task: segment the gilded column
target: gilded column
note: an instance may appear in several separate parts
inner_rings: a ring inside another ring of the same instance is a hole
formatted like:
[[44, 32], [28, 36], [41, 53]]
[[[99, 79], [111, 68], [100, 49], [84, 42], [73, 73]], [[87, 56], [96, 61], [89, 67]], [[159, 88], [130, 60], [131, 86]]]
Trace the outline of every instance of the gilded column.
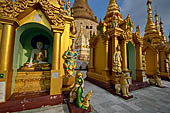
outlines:
[[105, 70], [109, 70], [108, 65], [108, 61], [109, 63], [108, 58], [109, 50], [108, 46], [109, 42], [107, 38], [105, 41], [105, 54], [106, 52], [105, 57]]
[[136, 59], [137, 65], [136, 64], [137, 67], [136, 66], [137, 69], [138, 70], [142, 70], [143, 69], [142, 62], [142, 46], [140, 45], [136, 47], [136, 53], [137, 61]]
[[0, 70], [3, 71], [12, 70], [13, 58], [14, 43], [15, 41], [15, 29], [12, 25], [8, 24], [4, 24], [3, 27], [2, 32], [2, 36], [0, 48]]
[[142, 45], [140, 44], [139, 43], [136, 47], [136, 81], [141, 82], [146, 82], [146, 80], [145, 69], [143, 68], [142, 59], [143, 55], [142, 57]]
[[60, 64], [60, 48], [61, 50], [60, 46], [61, 34], [63, 33], [63, 29], [55, 28], [57, 27], [53, 27], [52, 26], [54, 35], [53, 42], [53, 49], [52, 64], [52, 70], [56, 70], [55, 71], [59, 70], [60, 66], [59, 68]]
[[90, 50], [90, 58], [89, 71], [92, 72], [92, 70], [94, 67], [94, 62], [93, 64], [94, 60], [93, 53], [94, 55], [93, 51], [94, 53], [94, 49], [91, 45]]
[[61, 35], [60, 33], [54, 33], [53, 47], [53, 51], [52, 62], [52, 70], [59, 70], [59, 46], [60, 42], [59, 44]]
[[14, 50], [15, 34], [15, 27], [13, 25], [9, 24], [4, 24], [3, 27], [2, 31], [2, 35], [0, 49], [0, 73], [4, 73], [5, 77], [6, 87], [5, 100], [10, 98], [11, 94], [12, 81], [13, 69], [12, 71], [13, 63], [13, 54]]
[[90, 68], [93, 68], [93, 49], [95, 49], [91, 47], [90, 50]]
[[123, 57], [122, 61], [122, 65], [123, 71], [128, 71], [127, 66], [127, 54], [126, 41], [123, 41], [122, 44], [122, 59]]
[[166, 52], [162, 51], [160, 53], [160, 59], [159, 57], [160, 63], [160, 70], [161, 72], [165, 72], [166, 68], [165, 66], [165, 62], [166, 58], [165, 60], [166, 56], [165, 58], [165, 53]]
[[53, 49], [52, 64], [51, 78], [50, 89], [50, 95], [57, 95], [62, 93], [62, 86], [63, 82], [62, 82], [63, 80], [61, 76], [62, 76], [62, 74], [60, 70], [61, 59], [60, 55], [61, 51], [61, 34], [63, 33], [64, 29], [54, 25], [54, 27], [52, 24], [53, 35], [54, 33], [53, 44]]

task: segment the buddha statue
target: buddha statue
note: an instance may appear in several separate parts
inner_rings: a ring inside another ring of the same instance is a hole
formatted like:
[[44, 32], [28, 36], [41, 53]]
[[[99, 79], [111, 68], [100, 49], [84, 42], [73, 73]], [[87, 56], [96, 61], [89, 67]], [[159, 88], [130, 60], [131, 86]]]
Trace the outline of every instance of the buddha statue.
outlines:
[[122, 59], [120, 51], [120, 46], [118, 45], [116, 49], [116, 51], [113, 56], [113, 66], [112, 71], [118, 73], [122, 73], [121, 64]]
[[21, 70], [39, 70], [37, 71], [44, 70], [49, 70], [51, 69], [50, 65], [47, 61], [47, 50], [43, 49], [43, 42], [37, 42], [36, 45], [37, 48], [32, 50], [31, 56], [30, 58], [30, 62], [25, 63], [23, 67], [22, 66]]

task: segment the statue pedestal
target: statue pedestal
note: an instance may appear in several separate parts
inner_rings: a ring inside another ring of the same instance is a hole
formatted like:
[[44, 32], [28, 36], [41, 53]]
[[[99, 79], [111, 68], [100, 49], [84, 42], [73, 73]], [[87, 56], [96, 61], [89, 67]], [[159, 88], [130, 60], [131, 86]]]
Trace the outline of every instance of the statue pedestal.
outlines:
[[16, 78], [15, 80], [15, 84], [14, 93], [29, 92], [37, 92], [48, 91], [50, 89], [50, 85], [51, 71], [19, 71], [21, 72], [17, 72]]
[[62, 91], [70, 91], [71, 88], [73, 88], [75, 81], [75, 77], [73, 76], [71, 77], [63, 78], [63, 86]]
[[90, 107], [86, 110], [82, 109], [83, 108], [78, 108], [74, 103], [72, 104], [68, 103], [68, 106], [70, 113], [87, 113], [91, 112], [91, 106], [88, 106]]

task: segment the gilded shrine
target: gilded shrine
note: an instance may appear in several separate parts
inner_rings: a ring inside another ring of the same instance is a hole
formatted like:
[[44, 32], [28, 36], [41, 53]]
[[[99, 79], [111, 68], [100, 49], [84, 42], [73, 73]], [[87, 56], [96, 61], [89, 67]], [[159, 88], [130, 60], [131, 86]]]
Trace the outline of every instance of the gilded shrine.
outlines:
[[[104, 20], [104, 23], [101, 19], [98, 26], [98, 33], [96, 36], [92, 36], [90, 40], [90, 60], [89, 71], [87, 74], [89, 80], [94, 81], [98, 84], [101, 84], [101, 87], [108, 89], [112, 87], [116, 90], [117, 94], [119, 93], [119, 90], [122, 90], [124, 96], [128, 97], [128, 92], [129, 86], [133, 84], [132, 80], [133, 81], [141, 82], [142, 83], [147, 84], [147, 77], [145, 73], [145, 68], [143, 67], [142, 54], [143, 53], [142, 49], [144, 45], [142, 35], [141, 37], [140, 30], [140, 26], [136, 26], [136, 32], [133, 33], [133, 29], [134, 25], [131, 19], [130, 15], [129, 15], [123, 20], [120, 10], [117, 4], [116, 0], [110, 0]], [[129, 82], [124, 82], [127, 80]]]
[[5, 97], [4, 101], [10, 98], [12, 94], [18, 93], [37, 92], [43, 92], [45, 91], [50, 92], [50, 95], [62, 95], [62, 88], [65, 87], [66, 88], [74, 84], [74, 78], [71, 78], [71, 82], [65, 86], [64, 80], [66, 77], [64, 67], [64, 62], [63, 55], [73, 43], [72, 41], [75, 37], [75, 32], [74, 19], [71, 15], [70, 9], [70, 1], [68, 0], [66, 9], [64, 10], [65, 0], [16, 0], [15, 2], [5, 1], [0, 4], [0, 67], [0, 74], [4, 76], [0, 80], [1, 83], [2, 81], [5, 85]]

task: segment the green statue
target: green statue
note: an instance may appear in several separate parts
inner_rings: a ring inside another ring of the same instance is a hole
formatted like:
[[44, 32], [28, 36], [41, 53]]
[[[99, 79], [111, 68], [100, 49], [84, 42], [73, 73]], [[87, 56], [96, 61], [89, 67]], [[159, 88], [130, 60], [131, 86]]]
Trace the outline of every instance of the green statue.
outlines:
[[82, 73], [79, 71], [77, 71], [76, 76], [75, 85], [71, 92], [70, 93], [70, 103], [71, 103], [75, 102], [77, 107], [80, 108], [85, 109], [83, 110], [87, 110], [90, 105], [89, 101], [92, 94], [92, 90], [89, 91], [87, 95], [83, 98], [82, 96], [84, 89], [84, 81]]
[[69, 77], [73, 76], [74, 70], [76, 66], [76, 61], [75, 61], [78, 56], [77, 52], [75, 51], [74, 50], [74, 45], [72, 45], [70, 50], [69, 48], [65, 53], [63, 57], [65, 60], [64, 65], [65, 73], [66, 77]]

